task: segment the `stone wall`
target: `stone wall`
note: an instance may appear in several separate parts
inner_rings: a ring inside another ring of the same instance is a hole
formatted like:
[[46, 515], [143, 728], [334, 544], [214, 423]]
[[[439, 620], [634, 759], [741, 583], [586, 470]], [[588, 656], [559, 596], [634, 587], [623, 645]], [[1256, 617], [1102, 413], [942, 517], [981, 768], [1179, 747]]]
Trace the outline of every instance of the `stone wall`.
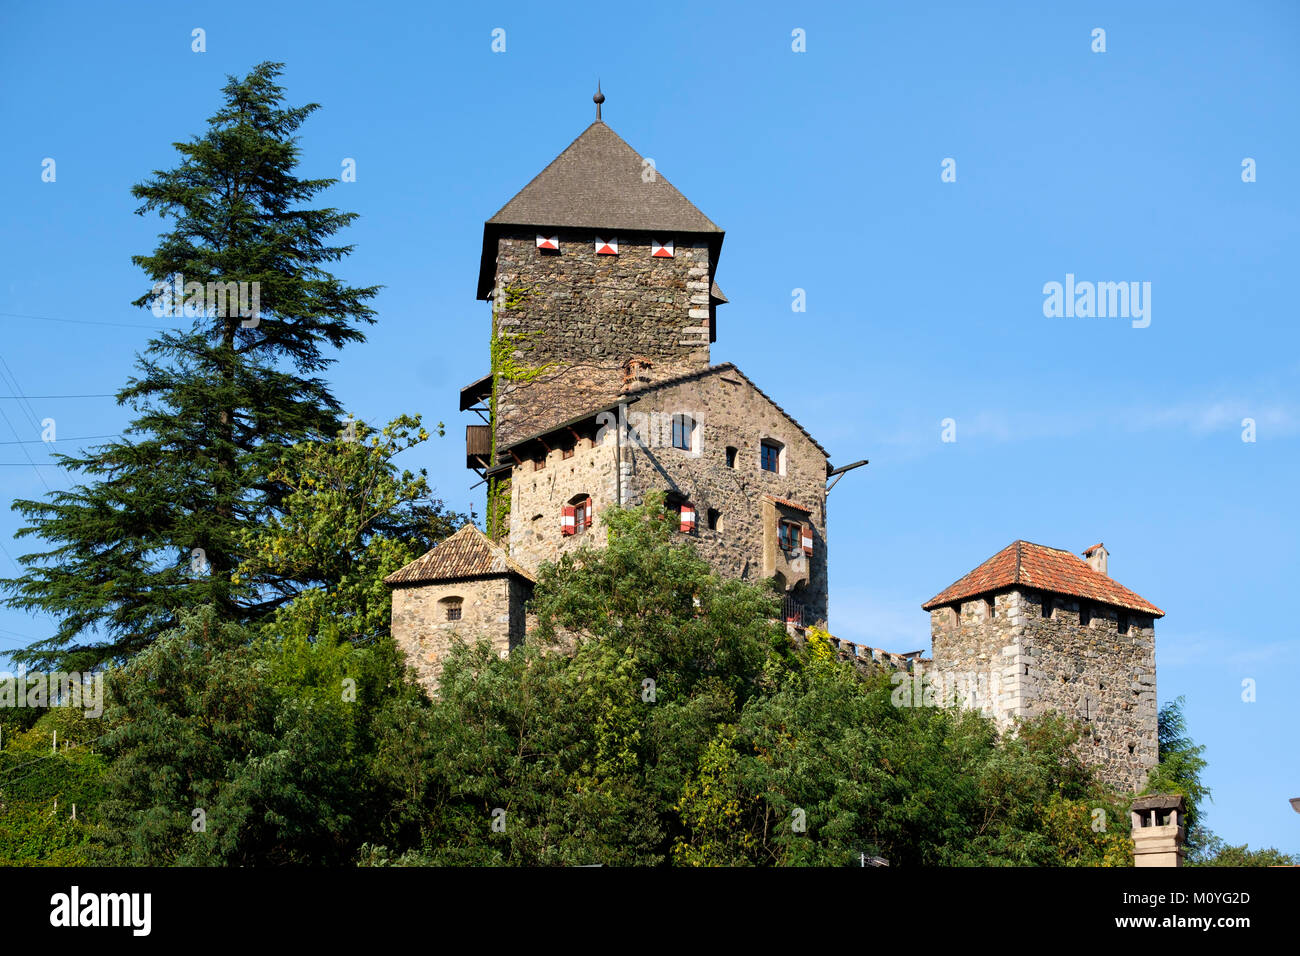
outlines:
[[[765, 568], [765, 553], [775, 547], [775, 514], [785, 514], [813, 527], [813, 556], [779, 564], [788, 581], [807, 580], [794, 597], [806, 606], [808, 623], [827, 620], [826, 457], [806, 435], [742, 378], [723, 370], [629, 397], [626, 415], [645, 445], [624, 441], [618, 449], [617, 428], [607, 428], [599, 444], [583, 439], [568, 459], [558, 447], [545, 456], [546, 466], [538, 471], [530, 460], [514, 467], [510, 554], [528, 570], [591, 541], [591, 531], [566, 537], [560, 533], [561, 508], [578, 495], [588, 495], [594, 500], [596, 541], [604, 541], [601, 511], [620, 499], [625, 507], [637, 506], [653, 488], [676, 494], [695, 506], [698, 526], [691, 537], [700, 552], [722, 576], [755, 581], [770, 575], [772, 567]], [[671, 447], [671, 415], [687, 413], [697, 422], [691, 451]], [[760, 466], [760, 440], [770, 438], [784, 444], [784, 475], [763, 471]], [[773, 507], [767, 495], [796, 502], [812, 510], [809, 514]], [[727, 447], [736, 448], [735, 467], [727, 466]], [[717, 528], [709, 528], [710, 512], [717, 512]], [[663, 429], [647, 427], [650, 421], [665, 424]]]
[[[1053, 710], [1083, 721], [1088, 733], [1079, 743], [1079, 755], [1098, 768], [1104, 780], [1122, 790], [1135, 791], [1145, 785], [1147, 773], [1157, 762], [1157, 714], [1153, 619], [1104, 605], [1086, 604], [1091, 621], [1080, 623], [1080, 600], [1028, 590], [1013, 589], [997, 594], [991, 619], [984, 598], [962, 601], [959, 617], [952, 606], [932, 610], [932, 671], [960, 690], [961, 703], [979, 709], [1006, 728], [1015, 717], [1034, 717]], [[1127, 634], [1119, 633], [1120, 615], [1128, 618]], [[1042, 615], [1046, 598], [1050, 617]]]
[[516, 361], [534, 368], [555, 362], [559, 367], [536, 381], [498, 383], [498, 445], [507, 444], [614, 399], [622, 386], [623, 363], [634, 356], [649, 359], [651, 379], [656, 381], [708, 367], [714, 308], [710, 302], [712, 267], [707, 243], [676, 236], [673, 258], [652, 258], [649, 235], [619, 234], [619, 255], [596, 255], [593, 232], [560, 230], [560, 252], [552, 253], [536, 248], [536, 229], [505, 234], [498, 239], [495, 288], [518, 287], [528, 290], [518, 308], [498, 310], [498, 332], [537, 333], [522, 341]]
[[[530, 584], [512, 576], [486, 578], [395, 587], [392, 592], [392, 634], [423, 687], [432, 693], [454, 640], [471, 643], [485, 638], [498, 653], [506, 652], [524, 640], [524, 603], [530, 595]], [[460, 621], [447, 621], [445, 598], [462, 598]]]

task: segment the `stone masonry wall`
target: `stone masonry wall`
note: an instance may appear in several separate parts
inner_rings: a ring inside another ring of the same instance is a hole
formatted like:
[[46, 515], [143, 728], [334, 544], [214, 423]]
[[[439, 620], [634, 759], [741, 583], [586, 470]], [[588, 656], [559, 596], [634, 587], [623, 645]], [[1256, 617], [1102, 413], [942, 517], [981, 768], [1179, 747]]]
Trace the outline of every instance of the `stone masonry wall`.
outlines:
[[[962, 602], [959, 617], [951, 606], [932, 610], [932, 672], [944, 677], [948, 688], [957, 687], [962, 704], [980, 709], [1006, 727], [1017, 717], [1034, 717], [1053, 710], [1083, 721], [1089, 733], [1079, 743], [1079, 755], [1098, 768], [1104, 780], [1122, 790], [1135, 791], [1144, 786], [1147, 774], [1157, 761], [1157, 720], [1153, 620], [1103, 605], [1089, 604], [1091, 621], [1081, 626], [1079, 600], [1016, 588], [997, 595], [991, 619], [983, 597]], [[1119, 615], [1128, 614], [1128, 634], [1118, 633]], [[1049, 618], [1041, 613], [1045, 596], [1049, 602]]]
[[[604, 541], [601, 511], [620, 498], [627, 508], [641, 503], [650, 489], [678, 493], [697, 508], [697, 529], [692, 536], [699, 551], [722, 576], [754, 581], [765, 578], [764, 551], [776, 537], [775, 521], [765, 517], [782, 512], [814, 527], [814, 555], [806, 561], [807, 585], [794, 595], [807, 607], [807, 622], [827, 620], [828, 592], [825, 483], [826, 457], [795, 425], [741, 378], [722, 371], [629, 398], [626, 415], [648, 448], [624, 441], [620, 466], [615, 428], [609, 428], [598, 445], [583, 439], [568, 460], [558, 448], [549, 453], [541, 471], [528, 461], [514, 468], [510, 552], [527, 570], [590, 542], [591, 531], [569, 536], [561, 535], [560, 510], [577, 495], [591, 495], [595, 513], [595, 540]], [[670, 421], [676, 413], [691, 414], [697, 423], [692, 452], [672, 447]], [[785, 474], [774, 474], [760, 468], [760, 441], [766, 437], [783, 443]], [[789, 499], [811, 509], [809, 516], [770, 506], [763, 495]], [[737, 448], [735, 468], [726, 466], [726, 447]], [[718, 528], [708, 528], [710, 509], [718, 512]], [[667, 426], [656, 436], [647, 419]]]
[[[524, 635], [523, 604], [527, 597], [528, 584], [511, 576], [433, 583], [393, 588], [392, 632], [409, 665], [414, 668], [421, 684], [430, 692], [434, 690], [453, 641], [459, 639], [469, 643], [485, 638], [497, 652], [505, 652], [522, 642]], [[459, 621], [447, 621], [444, 599], [453, 596], [462, 598], [462, 615]]]
[[651, 360], [650, 380], [660, 380], [708, 366], [714, 307], [709, 302], [712, 274], [708, 244], [679, 236], [675, 238], [673, 258], [652, 258], [650, 235], [620, 234], [618, 255], [595, 255], [595, 232], [559, 230], [560, 251], [554, 254], [536, 248], [536, 228], [502, 235], [497, 242], [496, 288], [519, 287], [529, 290], [519, 308], [498, 311], [498, 331], [538, 333], [525, 341], [515, 360], [535, 368], [554, 361], [560, 368], [531, 383], [501, 383], [498, 399], [498, 444], [506, 444], [616, 398], [621, 388], [624, 362], [633, 356]]

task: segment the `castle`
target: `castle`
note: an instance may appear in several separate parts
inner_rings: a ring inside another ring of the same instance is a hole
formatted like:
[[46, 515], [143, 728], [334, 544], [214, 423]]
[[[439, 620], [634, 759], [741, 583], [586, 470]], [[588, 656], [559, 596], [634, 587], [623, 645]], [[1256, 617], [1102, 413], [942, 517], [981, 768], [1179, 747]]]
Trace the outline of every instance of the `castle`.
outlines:
[[[754, 581], [774, 579], [785, 596], [785, 620], [793, 632], [828, 621], [827, 483], [866, 461], [836, 468], [814, 437], [732, 363], [710, 364], [710, 346], [718, 337], [718, 308], [728, 302], [715, 280], [724, 233], [601, 120], [599, 91], [596, 120], [484, 225], [478, 296], [491, 304], [490, 368], [460, 392], [460, 409], [477, 413], [484, 422], [466, 427], [466, 464], [488, 485], [487, 534], [470, 524], [386, 579], [393, 590], [393, 634], [424, 684], [433, 690], [452, 640], [484, 638], [503, 654], [526, 639], [528, 601], [539, 565], [603, 539], [604, 508], [639, 504], [649, 490], [662, 490], [686, 535], [720, 575]], [[932, 617], [933, 656], [895, 655], [838, 642], [840, 654], [943, 678], [970, 678], [966, 700], [1003, 724], [1050, 707], [1078, 715], [1096, 731], [1086, 753], [1112, 784], [1139, 789], [1156, 750], [1153, 619], [1163, 613], [1107, 577], [1105, 548], [1090, 549], [1087, 563], [1066, 552], [1018, 541], [923, 605]]]

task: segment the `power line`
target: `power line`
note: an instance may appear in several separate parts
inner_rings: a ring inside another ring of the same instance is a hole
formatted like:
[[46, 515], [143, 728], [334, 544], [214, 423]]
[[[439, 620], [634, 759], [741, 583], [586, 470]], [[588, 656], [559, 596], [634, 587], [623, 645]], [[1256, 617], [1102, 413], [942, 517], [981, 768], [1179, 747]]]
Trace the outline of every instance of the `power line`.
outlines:
[[[56, 440], [59, 442], [77, 442], [111, 438], [121, 437], [120, 433], [89, 436], [81, 436], [69, 438], [63, 438]], [[53, 441], [47, 442], [43, 439], [29, 439], [31, 440], [9, 441], [0, 441], [0, 445], [23, 444], [57, 444]]]
[[[24, 396], [24, 400], [37, 399], [41, 400], [52, 399], [69, 399], [94, 398], [115, 397], [115, 393], [91, 393], [87, 394], [49, 395], [40, 395]], [[19, 400], [19, 396], [6, 396], [0, 395], [0, 400]]]
[[150, 329], [156, 331], [167, 331], [171, 327], [165, 326], [158, 326], [141, 324], [66, 318], [7, 312], [0, 312], [0, 316], [45, 321], [101, 326]]

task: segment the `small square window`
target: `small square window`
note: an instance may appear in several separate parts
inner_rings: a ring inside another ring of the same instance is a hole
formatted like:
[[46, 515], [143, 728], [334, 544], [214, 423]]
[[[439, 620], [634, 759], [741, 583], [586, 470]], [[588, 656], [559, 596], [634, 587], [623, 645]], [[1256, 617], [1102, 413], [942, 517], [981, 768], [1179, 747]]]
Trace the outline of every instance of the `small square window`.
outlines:
[[763, 440], [761, 447], [761, 468], [766, 471], [780, 473], [780, 461], [781, 445], [773, 441]]
[[546, 457], [543, 456], [538, 458], [534, 459], [534, 471], [539, 471], [545, 469], [546, 465]]
[[563, 449], [562, 454], [562, 458], [567, 459], [572, 458], [574, 454], [574, 446], [570, 446]]
[[801, 526], [793, 522], [782, 520], [779, 525], [779, 538], [780, 546], [783, 550], [792, 551], [801, 548]]
[[709, 530], [720, 530], [721, 520], [721, 515], [718, 509], [709, 508], [707, 512], [707, 525]]

